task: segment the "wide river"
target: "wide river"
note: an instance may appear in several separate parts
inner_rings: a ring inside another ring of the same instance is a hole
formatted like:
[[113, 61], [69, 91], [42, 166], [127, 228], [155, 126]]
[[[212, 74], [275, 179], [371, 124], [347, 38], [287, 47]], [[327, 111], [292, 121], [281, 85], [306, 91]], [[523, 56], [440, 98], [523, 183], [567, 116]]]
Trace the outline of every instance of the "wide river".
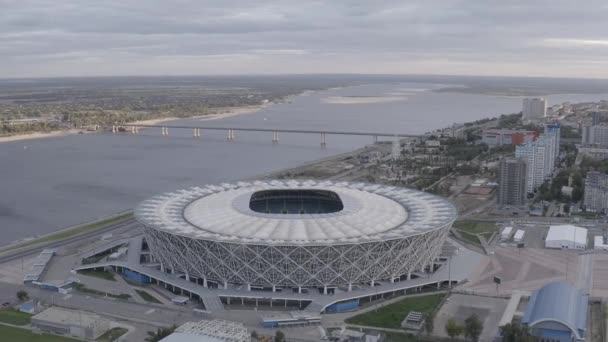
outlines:
[[[88, 134], [0, 143], [0, 245], [52, 232], [65, 227], [132, 208], [140, 201], [157, 193], [195, 185], [239, 180], [336, 154], [353, 150], [372, 142], [370, 137], [327, 136], [327, 147], [321, 149], [317, 135], [282, 134], [279, 144], [271, 144], [271, 133], [237, 133], [236, 141], [227, 143], [225, 131], [203, 131], [201, 139], [192, 139], [190, 130], [179, 132], [172, 130], [169, 137], [161, 137], [158, 130], [148, 130], [136, 135]], [[404, 133], [422, 133], [451, 124], [520, 111], [522, 98], [433, 92], [440, 85], [417, 84], [367, 85], [302, 94], [285, 103], [270, 106], [258, 112], [212, 121], [181, 120], [186, 124], [244, 127], [257, 127]], [[593, 101], [608, 99], [608, 95], [561, 94], [548, 96], [549, 103]], [[375, 96], [391, 101], [380, 102]]]

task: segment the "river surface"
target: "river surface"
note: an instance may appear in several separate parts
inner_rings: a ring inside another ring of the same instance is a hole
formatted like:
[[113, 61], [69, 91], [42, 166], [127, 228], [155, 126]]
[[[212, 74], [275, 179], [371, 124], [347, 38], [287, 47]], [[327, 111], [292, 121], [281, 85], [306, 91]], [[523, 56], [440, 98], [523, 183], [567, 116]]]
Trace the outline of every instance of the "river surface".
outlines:
[[[313, 160], [350, 151], [371, 143], [370, 137], [327, 136], [327, 148], [321, 148], [318, 135], [281, 134], [279, 144], [271, 144], [272, 133], [237, 133], [236, 142], [227, 142], [225, 131], [203, 131], [200, 139], [192, 139], [190, 130], [171, 130], [168, 137], [161, 137], [157, 129], [148, 129], [137, 135], [121, 134], [88, 134], [0, 143], [0, 245], [52, 232], [65, 227], [131, 208], [151, 195], [184, 187], [250, 178], [271, 171], [295, 166]], [[283, 128], [346, 131], [366, 131], [396, 133], [423, 133], [458, 122], [463, 122], [521, 111], [521, 98], [455, 93], [432, 92], [441, 85], [416, 84], [368, 85], [328, 90], [295, 96], [285, 103], [272, 105], [258, 112], [211, 121], [180, 120], [180, 124], [192, 125]], [[547, 96], [549, 103], [594, 101], [608, 99], [608, 95], [567, 94]], [[387, 97], [392, 101], [380, 102], [375, 96]], [[351, 105], [343, 102], [360, 102]]]

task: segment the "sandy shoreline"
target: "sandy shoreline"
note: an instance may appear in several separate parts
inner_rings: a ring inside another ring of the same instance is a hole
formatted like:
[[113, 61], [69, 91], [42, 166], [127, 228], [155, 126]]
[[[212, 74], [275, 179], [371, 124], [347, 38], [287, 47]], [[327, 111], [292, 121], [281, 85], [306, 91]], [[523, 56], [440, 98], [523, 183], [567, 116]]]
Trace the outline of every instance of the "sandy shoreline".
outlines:
[[407, 97], [401, 96], [330, 96], [322, 99], [322, 102], [330, 104], [368, 104], [379, 103], [394, 102], [398, 101], [407, 100]]
[[[167, 117], [150, 119], [131, 122], [128, 124], [135, 125], [156, 125], [164, 122], [187, 119], [194, 120], [204, 121], [221, 119], [245, 114], [254, 113], [271, 105], [271, 103], [262, 105], [218, 108], [213, 109], [214, 113], [186, 118], [172, 117]], [[82, 133], [95, 133], [95, 131], [91, 132], [87, 131], [84, 129], [71, 129], [69, 130], [63, 130], [48, 132], [37, 132], [0, 137], [0, 143], [17, 141], [38, 139], [56, 137]]]
[[65, 136], [67, 135], [76, 134], [82, 130], [77, 130], [71, 129], [73, 130], [64, 130], [48, 132], [37, 132], [8, 136], [0, 137], [0, 143], [5, 142], [9, 142], [25, 140], [29, 140], [45, 138]]
[[197, 119], [201, 121], [205, 121], [216, 120], [236, 116], [245, 114], [249, 114], [257, 112], [271, 105], [271, 103], [267, 103], [269, 104], [251, 106], [233, 107], [218, 108], [217, 113], [214, 113], [201, 116], [194, 117], [191, 119]]

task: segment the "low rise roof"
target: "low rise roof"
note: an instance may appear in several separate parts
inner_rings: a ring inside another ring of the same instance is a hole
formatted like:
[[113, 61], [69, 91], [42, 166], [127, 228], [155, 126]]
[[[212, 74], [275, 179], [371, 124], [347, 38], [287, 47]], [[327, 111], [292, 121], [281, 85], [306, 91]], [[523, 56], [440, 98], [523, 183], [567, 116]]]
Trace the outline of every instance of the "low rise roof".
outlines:
[[588, 297], [579, 290], [567, 283], [563, 282], [554, 282], [546, 285], [538, 290], [534, 291], [531, 297], [526, 311], [521, 322], [531, 327], [537, 324], [548, 321], [557, 322], [569, 328], [575, 334], [577, 338], [583, 338], [585, 333], [587, 317]]
[[587, 229], [571, 225], [551, 225], [549, 231], [545, 241], [570, 241], [586, 245], [587, 243]]

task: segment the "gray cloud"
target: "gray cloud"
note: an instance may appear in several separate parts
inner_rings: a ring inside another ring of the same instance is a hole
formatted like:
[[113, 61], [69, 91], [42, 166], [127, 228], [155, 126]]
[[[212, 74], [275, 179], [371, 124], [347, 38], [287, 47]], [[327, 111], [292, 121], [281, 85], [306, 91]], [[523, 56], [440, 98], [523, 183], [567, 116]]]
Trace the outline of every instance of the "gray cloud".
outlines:
[[604, 57], [608, 51], [608, 28], [605, 24], [608, 8], [603, 1], [587, 1], [583, 4], [568, 0], [508, 1], [469, 0], [465, 1], [265, 1], [209, 0], [205, 1], [111, 0], [101, 2], [50, 0], [23, 1], [15, 0], [0, 0], [0, 77], [167, 74], [296, 73], [328, 72], [486, 74], [599, 77], [608, 77]]

